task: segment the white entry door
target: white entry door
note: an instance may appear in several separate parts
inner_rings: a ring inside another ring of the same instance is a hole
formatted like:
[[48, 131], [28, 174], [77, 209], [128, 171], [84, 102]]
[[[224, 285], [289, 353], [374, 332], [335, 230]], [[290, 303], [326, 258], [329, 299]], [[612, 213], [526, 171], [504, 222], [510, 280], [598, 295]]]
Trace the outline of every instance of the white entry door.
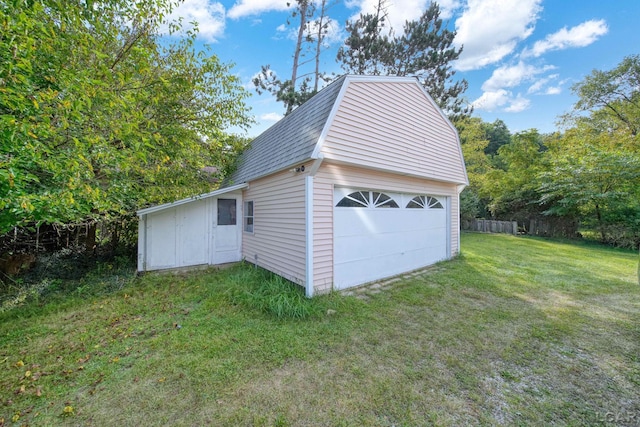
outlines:
[[422, 194], [404, 194], [374, 190], [362, 190], [342, 188], [336, 188], [334, 194], [334, 286], [338, 289], [343, 289], [427, 266], [448, 257], [449, 239], [447, 197]]
[[230, 198], [218, 198], [215, 203], [215, 220], [213, 238], [213, 257], [212, 264], [217, 264], [240, 261], [240, 252], [240, 241], [241, 237], [240, 230], [240, 226], [238, 222], [239, 202], [237, 198], [228, 197]]

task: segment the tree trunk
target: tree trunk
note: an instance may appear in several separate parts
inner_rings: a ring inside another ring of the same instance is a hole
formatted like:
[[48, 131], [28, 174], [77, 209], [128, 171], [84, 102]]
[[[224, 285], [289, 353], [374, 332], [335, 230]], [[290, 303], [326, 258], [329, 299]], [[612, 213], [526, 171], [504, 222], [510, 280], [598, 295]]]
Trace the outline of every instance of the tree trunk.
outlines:
[[315, 61], [314, 87], [314, 93], [318, 93], [319, 80], [320, 54], [321, 52], [322, 42], [324, 38], [323, 33], [325, 23], [324, 22], [325, 14], [326, 10], [326, 0], [322, 0], [321, 7], [320, 16], [318, 20], [318, 27], [316, 44]]
[[[302, 47], [303, 38], [306, 25], [307, 16], [307, 12], [309, 4], [308, 0], [298, 0], [298, 6], [300, 17], [300, 25], [294, 54], [294, 58], [292, 70], [291, 85], [291, 91], [295, 92], [299, 59]], [[290, 101], [287, 106], [287, 114], [292, 112], [294, 103]]]
[[96, 233], [97, 223], [94, 221], [87, 223], [87, 233], [85, 243], [85, 253], [88, 254], [95, 255], [96, 251]]
[[119, 245], [122, 226], [122, 224], [120, 221], [116, 221], [114, 224], [112, 232], [111, 241], [111, 248], [112, 254], [113, 256], [116, 252]]
[[601, 239], [602, 243], [606, 243], [606, 235], [604, 226], [599, 206], [597, 203], [595, 206], [596, 214], [596, 215], [598, 222], [599, 230], [601, 235]]

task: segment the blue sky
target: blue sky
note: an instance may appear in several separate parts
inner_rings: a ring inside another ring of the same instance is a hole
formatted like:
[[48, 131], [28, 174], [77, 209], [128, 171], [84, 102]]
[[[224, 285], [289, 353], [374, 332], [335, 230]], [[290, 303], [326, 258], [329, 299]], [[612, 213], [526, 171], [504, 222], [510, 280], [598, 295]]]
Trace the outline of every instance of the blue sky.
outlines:
[[[503, 120], [512, 132], [535, 128], [543, 132], [551, 132], [557, 129], [558, 117], [569, 111], [576, 100], [569, 88], [595, 70], [611, 70], [626, 56], [640, 53], [640, 0], [613, 0], [607, 3], [600, 0], [442, 0], [439, 4], [450, 29], [457, 31], [456, 44], [464, 46], [463, 54], [453, 67], [457, 70], [455, 78], [465, 78], [470, 85], [464, 96], [474, 107], [474, 115], [486, 121]], [[297, 31], [296, 20], [291, 18], [287, 0], [187, 0], [173, 13], [187, 21], [199, 21], [199, 42], [210, 44], [213, 52], [224, 62], [234, 63], [233, 72], [238, 75], [253, 95], [248, 101], [257, 123], [248, 132], [248, 136], [256, 136], [281, 118], [284, 108], [269, 95], [257, 95], [250, 81], [263, 65], [269, 65], [283, 79], [291, 75], [292, 56], [295, 44], [293, 34]], [[373, 9], [378, 0], [333, 0], [329, 13], [332, 23], [323, 54], [321, 69], [326, 72], [342, 73], [335, 60], [336, 52], [343, 39], [346, 20]], [[399, 32], [405, 19], [416, 19], [428, 5], [429, 0], [388, 0], [388, 14], [391, 25]]]

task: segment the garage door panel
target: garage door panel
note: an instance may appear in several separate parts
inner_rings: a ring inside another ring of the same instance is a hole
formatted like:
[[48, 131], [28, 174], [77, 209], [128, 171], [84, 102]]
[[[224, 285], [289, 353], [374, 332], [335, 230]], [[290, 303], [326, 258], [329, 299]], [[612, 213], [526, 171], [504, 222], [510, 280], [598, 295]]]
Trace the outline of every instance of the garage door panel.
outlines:
[[423, 209], [382, 209], [336, 208], [334, 215], [334, 230], [336, 237], [370, 235], [382, 233], [411, 232], [423, 229], [445, 228], [446, 215], [443, 209], [433, 212]]
[[340, 244], [336, 246], [335, 255], [335, 259], [345, 262], [381, 256], [388, 256], [397, 253], [401, 253], [410, 250], [415, 250], [424, 245], [409, 232], [402, 233], [382, 233], [368, 236], [364, 239], [363, 236], [343, 236], [340, 240]]
[[[334, 207], [334, 278], [335, 286], [340, 289], [395, 275], [431, 264], [446, 258], [448, 244], [447, 209], [407, 208], [405, 202], [414, 196], [393, 194], [394, 200], [398, 200], [399, 208], [352, 207]], [[439, 197], [442, 204], [446, 208], [446, 198]], [[340, 200], [340, 194], [336, 191], [335, 200]], [[352, 191], [341, 189], [342, 194]]]
[[[396, 275], [434, 263], [443, 259], [443, 257], [430, 255], [433, 252], [428, 249], [422, 248], [398, 254], [389, 254], [381, 256], [350, 261], [343, 263], [337, 263], [335, 267], [335, 274], [339, 277], [344, 277], [340, 284], [340, 288], [345, 288]], [[406, 266], [414, 266], [413, 268]]]
[[360, 208], [336, 208], [335, 214], [336, 222], [335, 234], [339, 236], [348, 235], [377, 234], [386, 231], [399, 231], [403, 229], [403, 225], [394, 221], [394, 212], [397, 209], [375, 209], [375, 215], [371, 214], [372, 209]]

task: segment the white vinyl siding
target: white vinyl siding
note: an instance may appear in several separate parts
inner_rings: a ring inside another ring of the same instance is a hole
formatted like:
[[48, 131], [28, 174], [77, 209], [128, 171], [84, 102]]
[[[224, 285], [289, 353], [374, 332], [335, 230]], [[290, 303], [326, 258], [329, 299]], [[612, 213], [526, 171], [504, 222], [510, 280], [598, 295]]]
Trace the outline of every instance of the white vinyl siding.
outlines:
[[314, 287], [316, 292], [321, 293], [331, 291], [333, 283], [333, 177], [331, 173], [323, 173], [324, 167], [321, 166], [320, 170], [314, 178], [314, 222], [313, 226], [314, 244], [313, 255], [314, 253]]
[[243, 195], [244, 200], [250, 200], [254, 202], [254, 216], [253, 233], [243, 233], [242, 255], [245, 260], [278, 274], [301, 285], [305, 283], [305, 188], [304, 175], [299, 173], [285, 171], [251, 182], [248, 188]]
[[428, 194], [446, 197], [450, 207], [451, 238], [450, 243], [450, 256], [455, 256], [459, 250], [459, 213], [457, 187], [455, 184], [404, 176], [392, 173], [369, 170], [362, 168], [337, 164], [325, 160], [314, 178], [314, 286], [317, 293], [325, 292], [331, 289], [333, 282], [334, 267], [333, 244], [333, 195], [335, 186], [366, 189], [374, 189], [408, 194], [423, 195]]
[[389, 171], [408, 175], [458, 183], [466, 183], [466, 176], [461, 152], [456, 132], [415, 83], [383, 82], [360, 82], [354, 81], [349, 84], [325, 137], [321, 151], [325, 158], [376, 169]]

